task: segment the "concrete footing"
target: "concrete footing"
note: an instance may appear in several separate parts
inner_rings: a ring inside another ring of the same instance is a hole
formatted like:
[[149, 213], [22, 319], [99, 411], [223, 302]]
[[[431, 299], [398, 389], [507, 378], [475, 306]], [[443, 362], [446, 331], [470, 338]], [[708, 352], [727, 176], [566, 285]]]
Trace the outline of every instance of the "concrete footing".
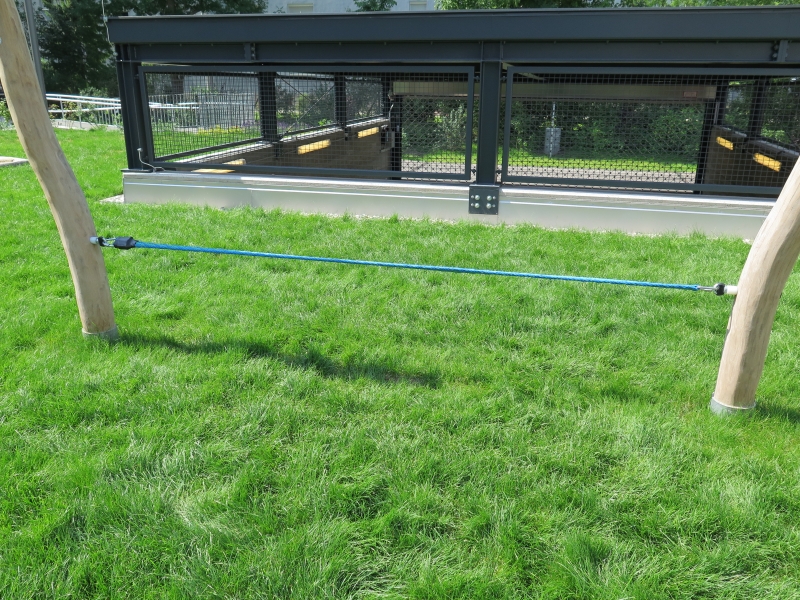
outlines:
[[157, 172], [127, 171], [123, 173], [124, 203], [183, 203], [222, 208], [245, 206], [334, 215], [346, 214], [379, 217], [431, 218], [445, 220], [471, 220], [495, 224], [529, 223], [549, 228], [577, 228], [586, 230], [654, 234], [672, 233], [687, 234], [699, 232], [714, 236], [730, 235], [748, 239], [754, 238], [774, 204], [774, 199], [705, 196], [690, 194], [559, 188], [507, 185], [501, 187], [498, 215], [469, 214], [469, 185], [465, 184], [413, 181], [383, 181], [311, 178], [161, 171]]
[[[466, 220], [495, 224], [527, 223], [554, 229], [574, 228], [598, 231], [621, 231], [633, 234], [702, 233], [712, 236], [735, 236], [753, 240], [775, 204], [775, 199], [709, 196], [673, 193], [657, 193], [617, 190], [600, 190], [501, 185], [498, 215], [469, 214], [469, 184], [410, 181], [381, 181], [313, 178], [164, 171], [155, 172], [125, 171], [123, 176], [124, 188], [124, 203], [183, 203], [224, 209], [245, 206], [320, 214], [383, 217], [427, 218], [458, 221]], [[747, 414], [754, 406], [743, 408], [728, 406], [711, 397], [710, 408], [714, 414]], [[116, 339], [115, 331], [100, 335], [109, 339]]]
[[750, 414], [750, 411], [755, 408], [755, 404], [749, 407], [735, 407], [726, 405], [719, 402], [712, 395], [710, 403], [710, 409], [714, 414], [721, 415], [725, 415]]
[[95, 338], [99, 339], [103, 339], [110, 342], [117, 341], [119, 338], [119, 334], [117, 326], [114, 326], [113, 328], [104, 332], [90, 333], [91, 332], [82, 331], [84, 338], [89, 339]]

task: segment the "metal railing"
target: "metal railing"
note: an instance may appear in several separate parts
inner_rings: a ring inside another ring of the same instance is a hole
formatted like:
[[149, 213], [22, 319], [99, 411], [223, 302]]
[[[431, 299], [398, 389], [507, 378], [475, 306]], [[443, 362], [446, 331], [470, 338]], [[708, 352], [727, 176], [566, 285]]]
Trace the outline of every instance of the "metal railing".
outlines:
[[122, 129], [121, 103], [119, 99], [65, 94], [53, 94], [47, 93], [48, 111], [55, 127], [71, 129], [91, 129], [97, 127], [103, 127], [115, 129]]

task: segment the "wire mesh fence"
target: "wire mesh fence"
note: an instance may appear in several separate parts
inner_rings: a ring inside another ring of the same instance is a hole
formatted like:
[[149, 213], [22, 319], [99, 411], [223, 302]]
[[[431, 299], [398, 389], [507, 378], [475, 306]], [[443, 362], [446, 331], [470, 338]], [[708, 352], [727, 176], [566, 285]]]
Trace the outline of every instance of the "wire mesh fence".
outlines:
[[208, 73], [147, 73], [147, 82], [150, 127], [155, 157], [179, 157], [189, 156], [202, 151], [260, 138], [260, 128], [258, 124], [258, 88], [255, 73]]
[[[340, 71], [320, 69], [178, 70], [145, 70], [150, 138], [155, 161], [167, 166], [219, 172], [245, 170], [300, 174], [442, 180], [472, 180], [477, 149], [477, 117], [480, 107], [471, 69], [403, 71], [390, 69]], [[773, 192], [782, 186], [800, 153], [800, 92], [796, 78], [722, 75], [557, 73], [513, 66], [509, 71], [507, 97], [501, 108], [501, 182], [557, 186], [759, 194]]]
[[506, 128], [508, 142], [503, 155], [503, 179], [511, 181], [551, 185], [696, 191], [715, 186], [742, 186], [750, 188], [781, 187], [798, 156], [800, 136], [800, 91], [794, 78], [666, 75], [611, 75], [514, 72]]
[[156, 161], [179, 165], [197, 165], [199, 170], [228, 170], [264, 168], [291, 172], [326, 170], [347, 172], [373, 172], [391, 176], [426, 179], [468, 179], [471, 175], [472, 137], [472, 72], [466, 68], [445, 72], [356, 71], [352, 72], [296, 71], [145, 72], [152, 146]]

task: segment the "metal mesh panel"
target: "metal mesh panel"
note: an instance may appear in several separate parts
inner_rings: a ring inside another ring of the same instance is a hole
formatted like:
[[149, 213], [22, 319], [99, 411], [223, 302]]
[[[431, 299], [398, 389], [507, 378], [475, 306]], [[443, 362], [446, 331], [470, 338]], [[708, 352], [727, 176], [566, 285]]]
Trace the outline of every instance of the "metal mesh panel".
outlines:
[[381, 79], [374, 76], [345, 76], [347, 100], [347, 121], [352, 122], [377, 117], [383, 115], [383, 87]]
[[275, 79], [275, 89], [277, 113], [277, 131], [280, 136], [332, 126], [336, 121], [335, 106], [334, 77], [330, 75], [278, 73]]
[[791, 79], [672, 76], [642, 76], [515, 73], [513, 79], [510, 117], [507, 121], [508, 145], [504, 153], [504, 179], [544, 184], [595, 187], [677, 190], [727, 189], [722, 186], [743, 186], [751, 191], [782, 186], [798, 155], [800, 105]]
[[321, 169], [347, 172], [377, 172], [390, 176], [426, 179], [469, 179], [468, 163], [472, 148], [472, 80], [469, 73], [325, 72], [259, 71], [251, 73], [227, 72], [146, 72], [154, 160], [172, 165], [196, 165], [199, 170], [255, 170], [267, 168], [270, 172], [311, 173]]
[[252, 73], [146, 73], [146, 80], [149, 102], [149, 114], [155, 157], [182, 155], [204, 149], [240, 143], [260, 136], [258, 117], [258, 88], [256, 75]]

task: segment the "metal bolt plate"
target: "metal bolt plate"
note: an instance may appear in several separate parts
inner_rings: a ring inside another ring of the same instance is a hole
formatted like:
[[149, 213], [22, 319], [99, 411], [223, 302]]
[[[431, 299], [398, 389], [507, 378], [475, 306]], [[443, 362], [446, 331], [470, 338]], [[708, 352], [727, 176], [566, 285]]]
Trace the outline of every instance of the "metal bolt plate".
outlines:
[[476, 214], [497, 215], [498, 213], [500, 186], [494, 185], [472, 184], [469, 189], [469, 214]]

